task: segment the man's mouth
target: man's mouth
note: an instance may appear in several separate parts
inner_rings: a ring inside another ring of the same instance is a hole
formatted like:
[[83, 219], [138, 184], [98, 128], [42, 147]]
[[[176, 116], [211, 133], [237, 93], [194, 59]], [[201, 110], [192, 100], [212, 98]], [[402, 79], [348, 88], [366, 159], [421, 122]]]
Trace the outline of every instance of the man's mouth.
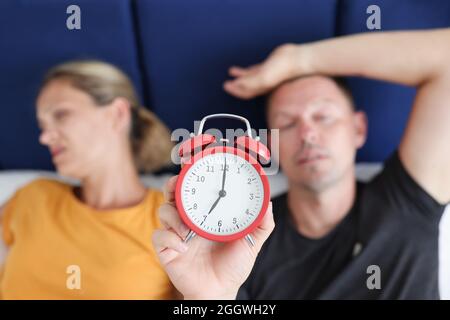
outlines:
[[312, 163], [317, 161], [322, 160], [327, 158], [327, 156], [318, 154], [320, 155], [309, 155], [300, 157], [297, 161], [298, 166], [299, 165], [302, 165]]

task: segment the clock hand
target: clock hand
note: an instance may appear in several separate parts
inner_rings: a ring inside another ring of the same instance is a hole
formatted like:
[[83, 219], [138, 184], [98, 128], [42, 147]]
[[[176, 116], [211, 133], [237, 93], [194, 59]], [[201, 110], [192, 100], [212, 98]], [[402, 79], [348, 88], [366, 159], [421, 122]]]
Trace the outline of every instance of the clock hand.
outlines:
[[219, 191], [219, 196], [214, 203], [207, 214], [202, 223], [203, 225], [203, 223], [209, 215], [217, 205], [219, 203], [220, 199], [226, 195], [226, 191], [222, 190]]
[[224, 190], [226, 175], [226, 156], [225, 154], [224, 163], [224, 167], [222, 179], [222, 187], [221, 191], [225, 191]]
[[[219, 202], [221, 198], [226, 196], [226, 191], [224, 190], [226, 175], [226, 155], [224, 155], [224, 168], [222, 178], [222, 188], [219, 192], [219, 196], [216, 200], [212, 206], [204, 219], [201, 224], [203, 224], [209, 215], [217, 205]], [[195, 233], [191, 230], [185, 239], [184, 242], [187, 242], [195, 236]]]
[[226, 157], [225, 155], [224, 162], [224, 168], [222, 178], [222, 188], [219, 192], [219, 196], [217, 200], [214, 203], [210, 210], [209, 209], [208, 216], [211, 212], [211, 211], [215, 208], [222, 197], [225, 197], [226, 193], [226, 192], [224, 189], [226, 174]]
[[[219, 196], [214, 203], [210, 209], [208, 213], [205, 217], [201, 224], [202, 225], [205, 221], [206, 219], [212, 211], [215, 208], [222, 197], [221, 192], [219, 192]], [[191, 229], [188, 234], [184, 240], [185, 243], [189, 242], [196, 234]]]
[[219, 200], [223, 197], [219, 195], [219, 197], [217, 199], [214, 203], [210, 210], [209, 209], [208, 216], [212, 211], [217, 205], [219, 201]]

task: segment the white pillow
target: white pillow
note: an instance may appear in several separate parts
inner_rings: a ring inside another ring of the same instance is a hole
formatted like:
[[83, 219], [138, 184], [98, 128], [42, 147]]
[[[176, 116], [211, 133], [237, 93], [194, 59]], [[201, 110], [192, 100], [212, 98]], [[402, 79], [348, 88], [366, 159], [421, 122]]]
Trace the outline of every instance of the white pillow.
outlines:
[[[69, 183], [76, 184], [77, 182], [70, 179], [62, 178], [53, 172], [43, 171], [21, 170], [19, 171], [0, 171], [0, 205], [13, 195], [18, 188], [39, 177], [48, 177], [64, 181]], [[450, 299], [450, 204], [446, 209], [440, 225], [439, 250], [439, 268], [440, 272], [439, 277], [440, 293], [442, 299]], [[367, 181], [382, 169], [382, 164], [358, 163], [356, 167], [356, 175], [358, 180]], [[272, 198], [288, 190], [286, 177], [280, 173], [274, 176], [269, 176]], [[162, 189], [164, 184], [171, 175], [153, 176], [155, 175], [142, 175], [141, 179], [146, 186], [158, 189]], [[6, 249], [2, 241], [0, 241], [0, 264], [3, 262], [6, 255]]]

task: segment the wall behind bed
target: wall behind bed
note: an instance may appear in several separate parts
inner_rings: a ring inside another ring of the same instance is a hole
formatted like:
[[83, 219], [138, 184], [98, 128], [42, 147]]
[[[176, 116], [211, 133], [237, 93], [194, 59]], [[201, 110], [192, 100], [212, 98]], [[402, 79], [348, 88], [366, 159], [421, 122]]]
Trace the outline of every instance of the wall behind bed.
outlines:
[[[450, 2], [443, 0], [400, 0], [396, 1], [348, 0], [190, 0], [76, 0], [1, 0], [0, 8], [0, 170], [17, 169], [53, 169], [48, 151], [38, 143], [38, 131], [34, 114], [34, 103], [40, 82], [46, 70], [57, 63], [72, 59], [101, 59], [118, 65], [132, 78], [143, 103], [154, 111], [173, 129], [182, 127], [192, 129], [193, 122], [210, 113], [223, 112], [239, 113], [249, 118], [256, 129], [265, 127], [262, 110], [262, 98], [244, 102], [233, 98], [224, 93], [220, 85], [227, 77], [227, 68], [233, 64], [246, 65], [261, 61], [277, 45], [288, 42], [302, 43], [342, 35], [366, 31], [367, 7], [374, 4], [381, 8], [381, 31], [386, 30], [444, 27], [450, 25]], [[351, 79], [350, 83], [355, 95], [357, 105], [368, 113], [370, 125], [368, 143], [358, 154], [358, 161], [378, 162], [385, 159], [397, 146], [409, 112], [414, 93], [413, 89], [369, 80]], [[70, 30], [66, 28], [67, 7], [74, 4], [81, 8], [81, 30]], [[222, 128], [237, 125], [229, 122], [213, 122], [212, 126]]]

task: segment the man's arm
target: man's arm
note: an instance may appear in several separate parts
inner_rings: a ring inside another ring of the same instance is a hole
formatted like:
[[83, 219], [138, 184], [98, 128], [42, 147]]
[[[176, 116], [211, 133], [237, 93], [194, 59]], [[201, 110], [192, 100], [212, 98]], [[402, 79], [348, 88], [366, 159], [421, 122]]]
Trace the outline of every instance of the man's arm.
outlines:
[[232, 94], [242, 98], [249, 98], [266, 92], [282, 82], [291, 78], [312, 74], [321, 74], [333, 76], [359, 76], [417, 87], [417, 93], [410, 118], [399, 148], [399, 155], [408, 172], [423, 188], [439, 202], [445, 203], [450, 201], [450, 29], [438, 29], [440, 30], [397, 32], [370, 33], [348, 36], [301, 45], [285, 45], [275, 50], [267, 60], [260, 64], [249, 68], [232, 67], [229, 73], [237, 78], [224, 84], [225, 90]]

